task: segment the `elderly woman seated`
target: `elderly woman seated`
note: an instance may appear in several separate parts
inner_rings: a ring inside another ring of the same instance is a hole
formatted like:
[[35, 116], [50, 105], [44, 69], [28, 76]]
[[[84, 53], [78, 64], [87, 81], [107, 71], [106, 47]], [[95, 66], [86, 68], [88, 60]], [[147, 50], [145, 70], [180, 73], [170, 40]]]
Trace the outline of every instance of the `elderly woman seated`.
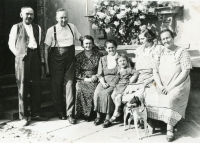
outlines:
[[117, 47], [117, 43], [113, 40], [107, 40], [105, 43], [105, 49], [108, 53], [108, 55], [101, 57], [100, 62], [99, 60], [98, 74], [98, 78], [100, 82], [97, 87], [94, 93], [94, 111], [98, 112], [97, 113], [97, 117], [94, 122], [95, 125], [98, 125], [102, 123], [102, 114], [106, 114], [106, 117], [104, 121], [103, 126], [105, 128], [111, 126], [110, 118], [114, 111], [114, 104], [112, 100], [111, 95], [114, 89], [115, 85], [116, 81], [117, 83], [118, 78], [117, 74], [118, 68], [116, 61], [117, 60], [115, 60], [118, 54], [116, 51]]
[[147, 109], [148, 113], [148, 117], [158, 120], [164, 121], [167, 125], [167, 140], [170, 142], [174, 140], [174, 127], [180, 119], [185, 117], [185, 112], [188, 101], [190, 90], [190, 78], [189, 73], [191, 68], [192, 68], [189, 54], [186, 49], [179, 47], [174, 44], [174, 37], [173, 32], [168, 29], [164, 29], [166, 30], [161, 31], [160, 37], [163, 44], [165, 48], [157, 54], [156, 59], [156, 65], [153, 71], [154, 78], [156, 83], [152, 85], [147, 93], [146, 98]]
[[87, 35], [85, 36], [84, 36], [82, 41], [81, 44], [84, 49], [85, 50], [76, 55], [75, 60], [75, 67], [76, 85], [76, 93], [75, 110], [75, 114], [81, 116], [83, 116], [88, 122], [90, 119], [90, 115], [93, 108], [93, 100], [94, 92], [98, 83], [98, 79], [96, 75], [97, 73], [98, 68], [98, 64], [100, 59], [103, 55], [102, 53], [98, 51], [98, 50], [94, 45], [94, 40], [91, 36]]

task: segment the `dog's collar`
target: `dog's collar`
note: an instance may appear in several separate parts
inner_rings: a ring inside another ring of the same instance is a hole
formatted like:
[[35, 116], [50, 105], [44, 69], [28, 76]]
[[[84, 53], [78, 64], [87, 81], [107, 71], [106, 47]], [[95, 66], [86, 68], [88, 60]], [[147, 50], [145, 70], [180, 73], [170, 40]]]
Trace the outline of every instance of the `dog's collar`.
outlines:
[[143, 102], [144, 107], [142, 111], [140, 111], [140, 113], [143, 112], [144, 112], [144, 111], [146, 107], [146, 106]]

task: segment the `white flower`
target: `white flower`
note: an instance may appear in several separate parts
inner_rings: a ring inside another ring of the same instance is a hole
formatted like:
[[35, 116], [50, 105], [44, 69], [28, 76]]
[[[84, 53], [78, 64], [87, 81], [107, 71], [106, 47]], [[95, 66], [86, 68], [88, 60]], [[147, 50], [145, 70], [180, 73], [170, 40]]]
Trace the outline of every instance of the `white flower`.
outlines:
[[104, 3], [104, 5], [108, 5], [109, 4], [106, 0]]
[[134, 25], [138, 25], [137, 26], [141, 25], [141, 21], [139, 20], [135, 21], [134, 20]]
[[120, 8], [121, 9], [123, 10], [127, 7], [125, 5], [121, 5]]
[[131, 11], [131, 8], [126, 8], [125, 11], [127, 12]]
[[107, 33], [111, 32], [110, 31], [110, 28], [106, 28], [105, 31]]
[[155, 8], [150, 7], [148, 11], [152, 13], [156, 12], [155, 11]]
[[147, 28], [147, 29], [151, 29], [152, 26], [148, 23]]
[[104, 21], [106, 22], [104, 23], [109, 23], [111, 18], [110, 16], [107, 16]]
[[133, 8], [132, 11], [134, 13], [138, 13], [138, 9], [137, 8]]
[[92, 29], [96, 30], [97, 28], [98, 30], [98, 26], [96, 24], [92, 24]]
[[135, 0], [133, 3], [132, 1], [132, 6], [137, 6], [137, 2]]
[[125, 11], [121, 11], [118, 15], [117, 13], [117, 18], [120, 19], [124, 17], [126, 13]]
[[104, 23], [101, 21], [98, 23], [101, 25]]
[[125, 35], [124, 30], [122, 29], [120, 29], [119, 32], [121, 35]]
[[111, 15], [113, 15], [117, 12], [115, 10], [111, 10], [109, 11]]
[[144, 6], [140, 4], [138, 4], [138, 8], [141, 12], [144, 8]]
[[106, 14], [101, 12], [97, 12], [96, 14], [98, 15], [100, 19], [102, 19], [106, 17], [107, 15]]
[[145, 25], [143, 25], [139, 27], [142, 33], [143, 32], [146, 30], [147, 30], [147, 26]]
[[118, 26], [120, 24], [118, 23], [120, 22], [116, 21], [115, 20], [114, 25]]
[[119, 8], [119, 7], [115, 5], [114, 8], [114, 10], [118, 10]]
[[145, 19], [145, 15], [140, 15], [139, 18], [141, 19]]

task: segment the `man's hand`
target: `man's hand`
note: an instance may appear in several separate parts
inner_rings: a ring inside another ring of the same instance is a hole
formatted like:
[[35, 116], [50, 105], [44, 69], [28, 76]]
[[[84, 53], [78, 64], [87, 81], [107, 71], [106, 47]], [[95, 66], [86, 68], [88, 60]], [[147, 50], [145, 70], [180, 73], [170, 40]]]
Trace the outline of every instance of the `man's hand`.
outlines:
[[27, 57], [26, 54], [22, 59], [22, 61], [25, 61]]

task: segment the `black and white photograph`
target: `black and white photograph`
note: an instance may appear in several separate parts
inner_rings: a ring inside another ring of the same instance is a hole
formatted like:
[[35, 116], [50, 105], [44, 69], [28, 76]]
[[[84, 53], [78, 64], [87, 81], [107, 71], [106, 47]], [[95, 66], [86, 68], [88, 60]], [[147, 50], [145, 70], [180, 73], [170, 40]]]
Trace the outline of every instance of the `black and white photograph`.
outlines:
[[7, 143], [136, 143], [199, 143], [200, 137], [200, 20], [200, 0], [70, 0], [0, 0], [0, 143]]

